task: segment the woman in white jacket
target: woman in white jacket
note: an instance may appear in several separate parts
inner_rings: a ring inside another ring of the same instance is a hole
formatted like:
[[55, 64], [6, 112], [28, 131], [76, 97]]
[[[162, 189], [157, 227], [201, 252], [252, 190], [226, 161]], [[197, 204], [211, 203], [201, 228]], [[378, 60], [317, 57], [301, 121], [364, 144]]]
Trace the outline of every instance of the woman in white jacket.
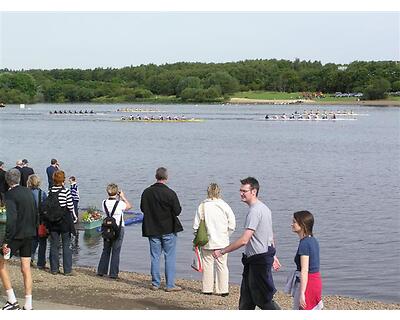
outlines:
[[220, 188], [216, 183], [212, 183], [208, 186], [207, 193], [207, 199], [200, 204], [196, 213], [193, 225], [193, 229], [197, 231], [201, 219], [205, 219], [205, 221], [209, 242], [202, 248], [203, 254], [203, 264], [202, 293], [211, 295], [213, 293], [214, 283], [214, 262], [216, 266], [215, 288], [216, 294], [223, 296], [228, 296], [229, 292], [229, 272], [227, 264], [227, 254], [226, 254], [215, 260], [212, 254], [214, 250], [224, 248], [229, 245], [229, 237], [235, 229], [236, 223], [234, 213], [228, 204], [220, 198]]

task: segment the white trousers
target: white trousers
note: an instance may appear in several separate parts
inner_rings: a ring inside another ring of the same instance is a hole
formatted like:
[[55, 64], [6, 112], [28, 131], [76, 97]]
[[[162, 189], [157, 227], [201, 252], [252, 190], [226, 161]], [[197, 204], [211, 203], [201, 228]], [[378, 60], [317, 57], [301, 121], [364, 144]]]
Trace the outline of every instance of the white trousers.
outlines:
[[216, 266], [215, 279], [215, 292], [218, 294], [229, 293], [229, 270], [227, 264], [228, 253], [216, 259], [212, 256], [213, 250], [202, 249], [203, 255], [203, 266], [202, 287], [202, 291], [206, 293], [210, 293], [214, 292], [214, 265]]

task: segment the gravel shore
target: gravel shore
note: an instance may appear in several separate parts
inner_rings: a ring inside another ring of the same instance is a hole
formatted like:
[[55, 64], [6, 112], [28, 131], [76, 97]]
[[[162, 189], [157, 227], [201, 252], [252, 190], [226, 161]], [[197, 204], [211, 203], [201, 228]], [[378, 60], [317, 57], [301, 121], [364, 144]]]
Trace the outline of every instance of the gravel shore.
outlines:
[[[113, 280], [106, 277], [96, 277], [95, 268], [75, 268], [76, 276], [53, 275], [46, 271], [32, 268], [33, 280], [33, 300], [35, 309], [35, 301], [46, 302], [74, 306], [73, 308], [135, 310], [208, 310], [212, 309], [225, 310], [234, 310], [238, 308], [239, 294], [239, 285], [230, 285], [230, 293], [228, 297], [201, 295], [201, 282], [197, 281], [179, 279], [175, 282], [184, 289], [179, 292], [166, 292], [161, 289], [154, 291], [150, 289], [150, 275], [128, 272], [120, 272], [118, 280]], [[325, 309], [330, 310], [400, 310], [400, 304], [388, 304], [375, 301], [362, 301], [351, 298], [338, 296], [324, 296]], [[8, 267], [17, 297], [23, 297], [22, 277], [20, 272], [18, 260], [11, 260]], [[291, 310], [291, 297], [279, 291], [274, 297], [281, 307], [286, 310]], [[2, 295], [6, 294], [3, 289]]]

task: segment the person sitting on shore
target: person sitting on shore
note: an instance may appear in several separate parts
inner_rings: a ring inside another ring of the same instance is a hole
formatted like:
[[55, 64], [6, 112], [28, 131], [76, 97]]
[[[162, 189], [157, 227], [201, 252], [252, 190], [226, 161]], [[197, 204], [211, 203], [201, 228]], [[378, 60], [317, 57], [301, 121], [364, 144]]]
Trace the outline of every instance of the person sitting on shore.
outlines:
[[[133, 207], [126, 198], [124, 193], [118, 189], [118, 185], [111, 183], [106, 188], [108, 198], [103, 201], [102, 205], [104, 212], [108, 212], [115, 220], [115, 223], [119, 226], [119, 230], [116, 236], [116, 239], [104, 239], [103, 244], [103, 249], [97, 270], [97, 276], [103, 276], [109, 274], [109, 277], [113, 279], [117, 279], [119, 273], [120, 253], [124, 236], [124, 225], [123, 212]], [[111, 264], [110, 261], [110, 255], [111, 257]]]

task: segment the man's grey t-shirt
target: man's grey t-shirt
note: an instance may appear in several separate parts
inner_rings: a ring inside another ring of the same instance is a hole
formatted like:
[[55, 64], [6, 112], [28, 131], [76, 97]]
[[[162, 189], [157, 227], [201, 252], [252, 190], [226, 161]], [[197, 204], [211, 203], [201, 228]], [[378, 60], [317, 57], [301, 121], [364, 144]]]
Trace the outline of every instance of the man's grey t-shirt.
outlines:
[[250, 239], [250, 240], [245, 247], [245, 251], [244, 252], [247, 257], [257, 254], [264, 253], [268, 251], [268, 247], [272, 244], [273, 240], [272, 219], [271, 211], [264, 203], [259, 200], [249, 207], [249, 211], [246, 217], [245, 225], [245, 229], [249, 229], [254, 230], [253, 236]]

